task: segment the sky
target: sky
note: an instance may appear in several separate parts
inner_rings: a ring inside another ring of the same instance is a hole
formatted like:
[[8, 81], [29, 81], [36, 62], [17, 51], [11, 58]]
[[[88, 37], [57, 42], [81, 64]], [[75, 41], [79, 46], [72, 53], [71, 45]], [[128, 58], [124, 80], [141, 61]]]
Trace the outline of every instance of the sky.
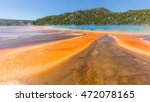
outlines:
[[20, 19], [29, 20], [33, 20], [47, 16], [61, 14], [67, 12], [71, 12], [79, 10], [84, 10], [94, 8], [98, 8], [103, 7], [115, 12], [122, 12], [130, 10], [145, 9], [150, 9], [150, 0], [0, 0], [0, 18], [9, 19]]

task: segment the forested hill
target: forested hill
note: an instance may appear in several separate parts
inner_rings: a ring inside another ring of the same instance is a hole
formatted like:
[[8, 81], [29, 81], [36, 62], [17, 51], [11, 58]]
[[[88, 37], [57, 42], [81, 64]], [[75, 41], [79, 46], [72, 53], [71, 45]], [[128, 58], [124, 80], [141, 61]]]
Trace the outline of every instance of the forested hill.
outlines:
[[0, 19], [0, 26], [13, 26], [26, 25], [32, 25], [33, 21], [29, 20], [19, 20], [5, 19]]
[[145, 10], [132, 10], [125, 12], [113, 12], [104, 8], [96, 8], [98, 9], [82, 10], [70, 13], [65, 13], [60, 15], [48, 16], [44, 18], [39, 19], [33, 22], [33, 24], [38, 25], [73, 25], [71, 24], [78, 25], [94, 24], [101, 25], [110, 25], [119, 24], [117, 25], [124, 24], [150, 24], [150, 11], [149, 9]]

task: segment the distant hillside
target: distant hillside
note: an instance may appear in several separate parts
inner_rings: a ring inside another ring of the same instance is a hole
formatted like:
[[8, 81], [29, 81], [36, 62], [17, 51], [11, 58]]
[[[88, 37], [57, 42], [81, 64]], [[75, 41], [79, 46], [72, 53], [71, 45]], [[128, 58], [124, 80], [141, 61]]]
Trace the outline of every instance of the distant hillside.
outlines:
[[150, 10], [132, 10], [125, 12], [113, 12], [108, 10], [104, 8], [96, 8], [98, 9], [83, 10], [82, 12], [82, 10], [71, 13], [65, 13], [60, 15], [50, 16], [43, 18], [37, 20], [33, 22], [33, 24], [38, 25], [70, 25], [74, 24], [76, 25], [93, 24], [99, 25], [116, 24], [146, 24], [150, 24]]
[[0, 19], [0, 26], [11, 26], [24, 25], [30, 25], [34, 22], [33, 21], [29, 20], [18, 20], [4, 19]]

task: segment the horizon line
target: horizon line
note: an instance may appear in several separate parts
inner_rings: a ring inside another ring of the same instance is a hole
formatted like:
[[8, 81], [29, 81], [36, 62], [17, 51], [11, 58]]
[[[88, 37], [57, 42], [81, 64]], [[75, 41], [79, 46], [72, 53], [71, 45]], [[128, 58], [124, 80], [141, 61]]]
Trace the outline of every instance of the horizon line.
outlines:
[[56, 16], [67, 13], [72, 13], [80, 11], [90, 10], [95, 9], [103, 8], [108, 10], [114, 13], [119, 13], [131, 11], [134, 10], [132, 11], [141, 10], [150, 10], [150, 9], [131, 9], [124, 11], [114, 11], [104, 7], [98, 7], [96, 8], [82, 9], [72, 11], [68, 11], [61, 13], [49, 15], [47, 15], [43, 17], [32, 19], [28, 19], [14, 18], [0, 18], [0, 20], [24, 20], [35, 21], [35, 20], [49, 16]]

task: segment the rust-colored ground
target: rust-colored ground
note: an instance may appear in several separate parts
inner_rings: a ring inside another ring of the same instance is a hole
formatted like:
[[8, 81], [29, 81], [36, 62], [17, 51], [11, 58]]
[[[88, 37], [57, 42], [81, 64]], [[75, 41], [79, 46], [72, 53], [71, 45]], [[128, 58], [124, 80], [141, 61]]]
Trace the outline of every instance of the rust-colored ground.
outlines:
[[80, 52], [84, 49], [88, 47], [91, 43], [102, 36], [101, 34], [94, 33], [92, 34], [88, 34], [84, 36], [77, 37], [65, 40], [55, 42], [47, 44], [38, 45], [25, 47], [5, 50], [0, 51], [0, 83], [8, 83], [9, 81], [13, 82], [14, 81], [18, 81], [22, 83], [25, 83], [29, 81], [33, 75], [40, 73], [44, 71], [48, 71], [52, 69], [55, 64], [59, 64], [65, 60], [71, 57]]
[[125, 35], [115, 35], [116, 40], [120, 46], [121, 46], [133, 51], [133, 52], [141, 54], [148, 56], [150, 56], [150, 41], [145, 41], [142, 39], [129, 36]]
[[149, 60], [150, 52], [150, 45], [149, 41], [145, 41], [140, 39], [133, 36], [131, 37], [127, 35], [111, 34], [111, 32], [107, 33], [102, 32], [82, 31], [73, 31], [84, 35], [59, 41], [43, 44], [27, 46], [23, 47], [15, 48], [0, 50], [0, 84], [150, 84], [150, 74], [149, 76], [150, 68]]

